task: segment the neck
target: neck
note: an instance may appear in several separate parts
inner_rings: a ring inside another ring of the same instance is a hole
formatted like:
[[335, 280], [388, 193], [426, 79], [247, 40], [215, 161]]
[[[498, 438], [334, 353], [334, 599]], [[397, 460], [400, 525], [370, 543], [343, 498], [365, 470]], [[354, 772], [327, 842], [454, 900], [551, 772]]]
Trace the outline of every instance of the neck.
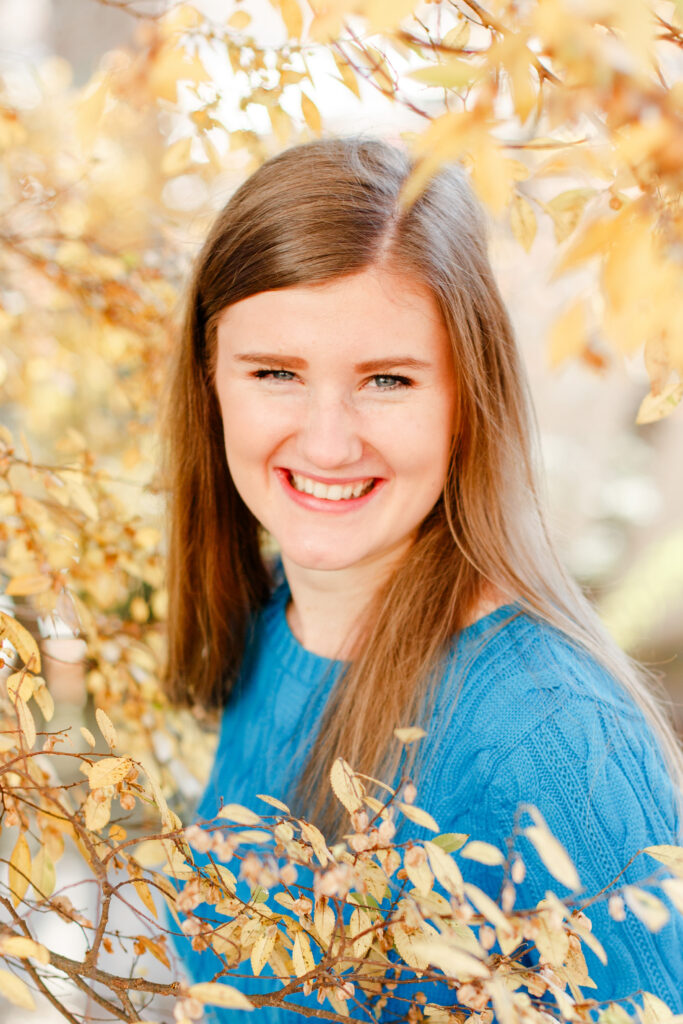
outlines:
[[287, 622], [295, 637], [307, 650], [325, 657], [346, 659], [350, 657], [364, 610], [406, 552], [403, 547], [390, 553], [382, 560], [338, 570], [323, 570], [307, 569], [292, 563], [284, 555], [282, 560], [292, 599], [287, 609]]

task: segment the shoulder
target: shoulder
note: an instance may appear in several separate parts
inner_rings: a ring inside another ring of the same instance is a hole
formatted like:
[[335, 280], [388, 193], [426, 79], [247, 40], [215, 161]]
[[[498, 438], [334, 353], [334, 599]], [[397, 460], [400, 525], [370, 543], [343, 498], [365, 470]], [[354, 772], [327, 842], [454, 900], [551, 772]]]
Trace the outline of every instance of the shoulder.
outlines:
[[[463, 632], [451, 651], [442, 681], [437, 728], [440, 732], [439, 756], [444, 775], [461, 780], [460, 802], [480, 809], [505, 832], [512, 827], [515, 810], [523, 802], [539, 806], [556, 827], [566, 834], [562, 822], [596, 823], [614, 840], [636, 836], [671, 835], [675, 829], [676, 803], [674, 787], [664, 765], [658, 743], [635, 700], [603, 666], [553, 627], [507, 606]], [[442, 813], [453, 812], [453, 804], [443, 792], [439, 801]]]
[[587, 715], [605, 715], [614, 719], [642, 721], [641, 712], [623, 686], [594, 658], [557, 629], [511, 605], [500, 607], [461, 632], [454, 642], [447, 658], [439, 688], [439, 698], [446, 713], [457, 706], [458, 718], [474, 724], [498, 746], [503, 738], [511, 743], [549, 720], [565, 719], [569, 726], [576, 716], [576, 726], [585, 725]]

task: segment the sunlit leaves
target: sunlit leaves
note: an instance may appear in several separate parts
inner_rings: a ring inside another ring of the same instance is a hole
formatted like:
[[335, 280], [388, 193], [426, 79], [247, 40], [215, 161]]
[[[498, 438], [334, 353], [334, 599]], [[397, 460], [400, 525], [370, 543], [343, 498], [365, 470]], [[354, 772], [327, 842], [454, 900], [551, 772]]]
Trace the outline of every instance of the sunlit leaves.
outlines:
[[244, 994], [232, 986], [221, 983], [208, 983], [200, 983], [190, 986], [189, 993], [192, 997], [202, 1003], [229, 1009], [254, 1010], [253, 1006]]

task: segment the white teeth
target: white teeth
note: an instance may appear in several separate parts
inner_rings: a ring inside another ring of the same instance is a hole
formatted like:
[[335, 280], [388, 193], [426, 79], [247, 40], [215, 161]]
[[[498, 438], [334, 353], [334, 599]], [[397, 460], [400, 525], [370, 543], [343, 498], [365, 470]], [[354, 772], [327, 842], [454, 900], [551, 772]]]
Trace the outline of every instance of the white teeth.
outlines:
[[309, 494], [317, 498], [333, 501], [346, 500], [359, 497], [368, 492], [372, 487], [374, 482], [373, 478], [353, 484], [338, 484], [328, 485], [299, 474], [290, 473], [290, 480], [295, 489], [303, 493]]

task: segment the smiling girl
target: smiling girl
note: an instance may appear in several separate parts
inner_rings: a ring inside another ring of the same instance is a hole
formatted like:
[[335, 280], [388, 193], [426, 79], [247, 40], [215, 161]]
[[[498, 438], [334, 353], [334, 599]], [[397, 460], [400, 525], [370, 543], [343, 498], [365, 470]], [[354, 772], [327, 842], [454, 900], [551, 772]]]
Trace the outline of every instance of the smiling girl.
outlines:
[[[393, 729], [419, 723], [428, 731], [413, 771], [421, 802], [444, 831], [464, 832], [504, 847], [520, 804], [535, 804], [574, 859], [588, 895], [602, 889], [640, 848], [677, 840], [682, 756], [666, 719], [634, 667], [604, 633], [595, 614], [559, 564], [546, 531], [535, 480], [530, 411], [517, 347], [487, 259], [483, 221], [461, 172], [443, 170], [414, 205], [404, 210], [399, 198], [411, 165], [399, 150], [376, 140], [321, 141], [288, 150], [266, 163], [239, 188], [218, 218], [197, 262], [169, 401], [169, 469], [171, 474], [169, 696], [176, 701], [223, 709], [216, 763], [198, 815], [210, 819], [224, 800], [259, 809], [258, 792], [285, 799], [322, 826], [331, 840], [342, 827], [328, 794], [327, 772], [338, 755], [375, 778], [395, 779], [401, 755]], [[654, 936], [633, 918], [616, 924], [601, 900], [588, 911], [610, 956], [606, 967], [589, 953], [590, 998], [618, 998], [648, 988], [682, 1011], [683, 926], [674, 918]], [[530, 907], [556, 884], [532, 857], [517, 903]], [[196, 954], [184, 948], [189, 973], [206, 981], [222, 967], [213, 953]], [[500, 880], [493, 869], [472, 862], [470, 879], [497, 898]], [[273, 564], [262, 553], [266, 533], [276, 541], [280, 556]], [[633, 882], [652, 872], [640, 857], [625, 877]], [[290, 1011], [268, 1009], [271, 1024], [295, 1019]], [[248, 992], [264, 986], [259, 979], [237, 981]]]

